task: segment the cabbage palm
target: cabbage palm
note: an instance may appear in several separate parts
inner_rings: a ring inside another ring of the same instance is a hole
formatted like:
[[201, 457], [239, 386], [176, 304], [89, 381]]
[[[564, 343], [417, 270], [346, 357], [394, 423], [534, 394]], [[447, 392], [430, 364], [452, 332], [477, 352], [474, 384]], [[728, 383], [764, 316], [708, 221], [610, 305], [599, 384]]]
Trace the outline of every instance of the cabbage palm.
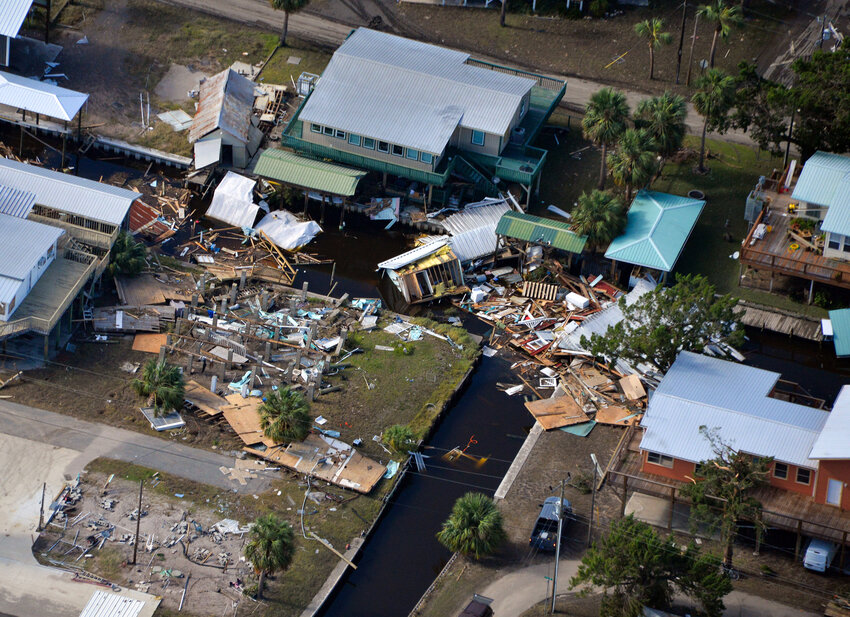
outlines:
[[599, 184], [600, 190], [604, 187], [606, 172], [606, 158], [607, 148], [614, 143], [626, 129], [629, 115], [629, 110], [624, 93], [605, 87], [593, 94], [586, 106], [582, 124], [584, 136], [602, 148]]
[[590, 194], [584, 192], [578, 199], [578, 206], [572, 210], [572, 230], [579, 235], [586, 235], [590, 246], [596, 249], [606, 246], [624, 231], [627, 219], [626, 211], [622, 203], [617, 197], [606, 191], [593, 190]]
[[398, 454], [403, 454], [416, 447], [416, 441], [412, 430], [406, 425], [393, 425], [385, 430], [382, 437], [383, 443]]
[[652, 138], [659, 153], [666, 158], [675, 152], [681, 147], [686, 130], [685, 120], [687, 113], [686, 101], [681, 96], [665, 91], [662, 95], [642, 100], [638, 105], [634, 116], [635, 128], [645, 129]]
[[479, 559], [494, 552], [507, 538], [503, 525], [503, 518], [491, 497], [481, 493], [470, 492], [456, 500], [451, 514], [437, 534], [437, 539], [449, 550]]
[[672, 42], [672, 35], [668, 32], [663, 32], [664, 23], [662, 19], [654, 17], [635, 24], [634, 29], [636, 34], [647, 42], [649, 50], [650, 62], [649, 76], [650, 80], [654, 79], [654, 54], [655, 50]]
[[156, 359], [150, 359], [145, 364], [142, 370], [141, 376], [132, 382], [132, 386], [138, 395], [147, 397], [146, 405], [154, 409], [155, 416], [163, 415], [174, 409], [181, 407], [184, 401], [184, 378], [178, 367]]
[[715, 0], [713, 3], [700, 6], [697, 11], [697, 15], [710, 23], [714, 23], [714, 31], [713, 35], [709, 61], [709, 68], [714, 68], [717, 42], [719, 37], [726, 41], [733, 26], [740, 26], [744, 23], [738, 6], [730, 6], [723, 0]]
[[735, 83], [734, 79], [718, 69], [709, 69], [696, 83], [697, 90], [691, 99], [696, 110], [704, 119], [701, 141], [698, 171], [705, 172], [704, 160], [706, 135], [709, 125], [719, 129], [725, 126], [728, 112], [734, 101], [734, 91]]
[[266, 436], [276, 443], [287, 443], [297, 441], [301, 441], [306, 437], [311, 425], [311, 419], [309, 413], [309, 404], [302, 394], [288, 387], [268, 392], [264, 401], [259, 407], [260, 421], [260, 426]]
[[258, 586], [258, 598], [262, 598], [266, 575], [288, 568], [294, 557], [294, 536], [293, 531], [289, 523], [278, 519], [275, 515], [270, 513], [257, 519], [251, 529], [250, 538], [244, 549], [244, 557], [250, 561], [259, 577]]
[[616, 185], [626, 187], [626, 202], [631, 201], [633, 187], [646, 185], [651, 179], [657, 168], [655, 145], [649, 133], [644, 129], [628, 129], [621, 137], [615, 150], [608, 155], [608, 163]]
[[125, 231], [121, 231], [118, 235], [114, 244], [110, 252], [110, 262], [108, 269], [111, 275], [120, 274], [134, 276], [140, 273], [146, 264], [146, 248], [144, 244], [135, 241], [131, 235]]
[[309, 4], [309, 0], [269, 0], [271, 7], [276, 10], [282, 10], [284, 13], [284, 21], [280, 39], [280, 46], [285, 47], [288, 29], [289, 13], [295, 13], [303, 9]]

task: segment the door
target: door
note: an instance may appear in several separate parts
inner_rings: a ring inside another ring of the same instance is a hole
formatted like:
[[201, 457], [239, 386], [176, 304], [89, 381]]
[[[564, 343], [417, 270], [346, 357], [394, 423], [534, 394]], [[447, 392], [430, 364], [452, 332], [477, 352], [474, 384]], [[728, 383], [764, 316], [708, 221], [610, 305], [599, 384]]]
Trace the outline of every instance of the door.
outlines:
[[827, 488], [826, 503], [830, 505], [840, 506], [841, 502], [843, 483], [841, 480], [829, 479]]

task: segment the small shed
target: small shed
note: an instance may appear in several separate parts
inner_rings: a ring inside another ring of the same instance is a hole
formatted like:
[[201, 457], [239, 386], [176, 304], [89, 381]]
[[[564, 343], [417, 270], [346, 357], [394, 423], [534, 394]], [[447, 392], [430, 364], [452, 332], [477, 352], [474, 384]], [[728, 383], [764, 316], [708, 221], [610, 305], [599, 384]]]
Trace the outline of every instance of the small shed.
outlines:
[[460, 262], [449, 244], [449, 238], [444, 236], [378, 264], [378, 268], [386, 270], [391, 280], [399, 290], [408, 304], [421, 303], [447, 296], [465, 293], [470, 290], [465, 286]]
[[258, 127], [259, 119], [254, 115], [255, 83], [231, 69], [227, 69], [202, 82], [200, 89], [198, 108], [189, 131], [189, 142], [194, 144], [195, 158], [195, 168], [199, 169], [221, 162], [240, 168], [245, 168], [258, 149], [263, 135]]
[[850, 308], [829, 311], [829, 320], [832, 330], [832, 335], [836, 356], [841, 358], [846, 357], [850, 357]]
[[640, 190], [637, 194], [628, 211], [628, 219], [625, 231], [611, 242], [604, 256], [615, 262], [619, 261], [667, 273], [673, 269], [705, 205], [705, 201], [652, 191]]
[[345, 197], [353, 197], [360, 181], [367, 172], [300, 156], [294, 153], [278, 149], [267, 149], [261, 153], [254, 168], [254, 173], [259, 176], [310, 191]]
[[[569, 223], [537, 216], [521, 212], [510, 211], [503, 214], [496, 227], [495, 233], [497, 237], [504, 238], [508, 245], [513, 241], [526, 242], [526, 249], [530, 245], [540, 246], [544, 251], [553, 249], [567, 253], [570, 265], [574, 254], [581, 254], [587, 242], [587, 236], [579, 235], [571, 231]], [[534, 252], [526, 251], [527, 256]]]

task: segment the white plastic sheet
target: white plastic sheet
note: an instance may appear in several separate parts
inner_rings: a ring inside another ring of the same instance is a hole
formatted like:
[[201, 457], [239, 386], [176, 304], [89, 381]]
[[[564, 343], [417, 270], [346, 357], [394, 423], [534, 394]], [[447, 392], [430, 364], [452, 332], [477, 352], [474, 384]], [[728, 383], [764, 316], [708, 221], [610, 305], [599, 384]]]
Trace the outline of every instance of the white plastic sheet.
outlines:
[[290, 212], [283, 210], [278, 210], [268, 214], [256, 225], [255, 230], [264, 232], [276, 245], [285, 250], [295, 250], [307, 244], [317, 235], [322, 232], [322, 228], [314, 221], [303, 222]]

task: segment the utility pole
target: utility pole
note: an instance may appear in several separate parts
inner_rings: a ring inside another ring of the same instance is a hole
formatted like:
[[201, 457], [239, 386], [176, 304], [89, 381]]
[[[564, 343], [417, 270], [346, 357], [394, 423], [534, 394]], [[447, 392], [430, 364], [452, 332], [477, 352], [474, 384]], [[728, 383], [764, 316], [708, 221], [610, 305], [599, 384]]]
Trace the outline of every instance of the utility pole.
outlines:
[[687, 10], [687, 0], [684, 0], [683, 5], [682, 19], [680, 33], [680, 38], [677, 55], [677, 62], [675, 83], [679, 85], [680, 70], [683, 52], [683, 46], [685, 34], [685, 30]]
[[143, 484], [143, 480], [140, 480], [139, 497], [137, 515], [135, 539], [134, 546], [132, 563], [134, 566], [137, 562], [137, 552], [140, 539], [140, 522], [142, 515], [142, 504]]
[[790, 151], [792, 135], [794, 123], [796, 109], [795, 107], [792, 111], [786, 145], [783, 167], [787, 169]]
[[595, 501], [597, 481], [597, 464], [595, 460], [593, 462], [593, 475], [592, 492], [591, 507], [588, 525], [588, 532], [586, 544], [589, 548], [590, 545], [592, 534], [595, 505]]
[[560, 498], [558, 504], [558, 523], [556, 544], [555, 563], [553, 581], [552, 592], [551, 613], [554, 614], [557, 594], [557, 585], [559, 568], [559, 564], [561, 544], [561, 537], [563, 525], [564, 504], [564, 493], [566, 480], [562, 480], [561, 485]]
[[697, 13], [695, 17], [693, 36], [689, 54], [688, 70], [687, 74], [686, 85], [690, 85], [691, 78], [691, 74], [693, 59], [693, 54], [697, 32], [699, 13]]
[[41, 500], [39, 521], [38, 526], [36, 531], [41, 532], [44, 527], [44, 504], [46, 492], [46, 483], [47, 482], [43, 483], [43, 488]]

